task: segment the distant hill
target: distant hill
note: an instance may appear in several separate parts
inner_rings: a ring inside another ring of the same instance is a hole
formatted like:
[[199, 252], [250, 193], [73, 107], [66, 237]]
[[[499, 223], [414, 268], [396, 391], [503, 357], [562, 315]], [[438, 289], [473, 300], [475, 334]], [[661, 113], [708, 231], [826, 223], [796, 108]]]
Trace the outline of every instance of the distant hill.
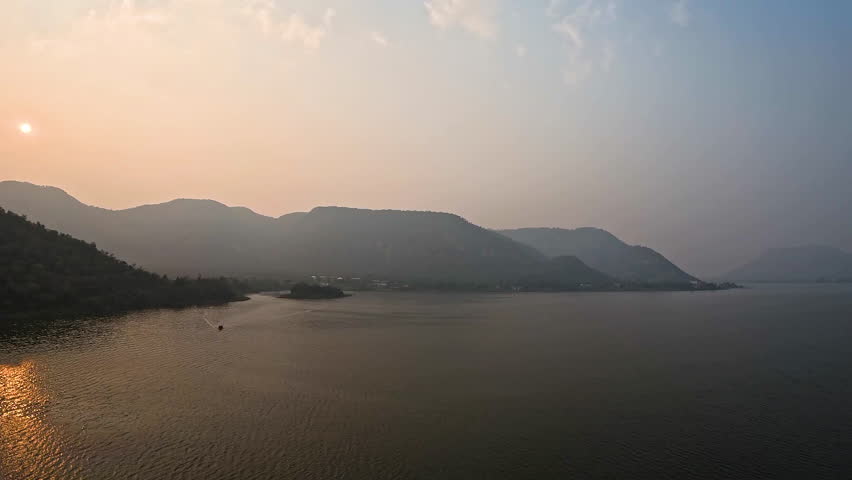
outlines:
[[23, 213], [36, 220], [85, 240], [97, 242], [100, 247], [146, 268], [171, 274], [239, 275], [307, 275], [311, 274], [384, 277], [426, 284], [474, 284], [481, 285], [514, 284], [522, 278], [551, 278], [558, 288], [577, 288], [581, 285], [606, 286], [612, 280], [578, 261], [553, 261], [533, 248], [514, 241], [500, 234], [472, 224], [459, 216], [443, 213], [320, 207], [306, 213], [297, 213], [275, 218], [262, 216], [244, 208], [232, 208], [210, 200], [182, 200], [115, 211], [85, 205], [59, 189], [18, 182], [0, 182], [0, 205]]
[[0, 208], [0, 321], [8, 315], [26, 312], [49, 311], [104, 313], [147, 307], [178, 307], [192, 305], [223, 303], [243, 298], [227, 280], [183, 279], [171, 280], [135, 267], [99, 250], [96, 246], [28, 221], [26, 218]]
[[396, 278], [431, 279], [450, 279], [462, 281], [487, 281], [495, 279], [509, 280], [546, 262], [546, 258], [534, 249], [520, 244], [496, 233], [472, 224], [458, 216], [444, 213], [383, 210], [378, 211], [335, 207], [317, 207], [282, 232], [281, 242], [284, 254], [281, 262], [296, 271], [341, 273], [347, 275], [384, 275]]
[[691, 282], [697, 279], [683, 271], [659, 253], [647, 247], [628, 245], [607, 231], [595, 228], [562, 229], [558, 228], [522, 228], [524, 229], [504, 230], [499, 232], [519, 242], [532, 246], [548, 256], [555, 257], [568, 255], [575, 256], [591, 267], [623, 281], [653, 284], [682, 284]]
[[769, 249], [756, 259], [726, 274], [723, 278], [743, 282], [852, 282], [852, 254], [832, 247], [822, 246], [800, 246], [798, 247]]
[[85, 205], [58, 188], [37, 186], [28, 183], [7, 181], [0, 183], [0, 207], [22, 214], [49, 227], [89, 242], [95, 242], [103, 249], [150, 270], [171, 275], [238, 275], [260, 273], [265, 270], [265, 262], [259, 262], [271, 255], [269, 242], [277, 233], [276, 220], [258, 215], [245, 208], [232, 208], [210, 200], [176, 200], [156, 205], [148, 205], [122, 210], [111, 210]]

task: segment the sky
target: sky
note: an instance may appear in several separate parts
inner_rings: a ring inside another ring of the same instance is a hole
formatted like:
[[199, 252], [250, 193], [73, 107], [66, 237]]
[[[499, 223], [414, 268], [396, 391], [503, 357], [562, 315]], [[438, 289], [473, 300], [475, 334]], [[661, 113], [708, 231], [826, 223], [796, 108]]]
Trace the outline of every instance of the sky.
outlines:
[[209, 198], [273, 216], [321, 205], [447, 211], [489, 228], [594, 226], [607, 229], [627, 242], [654, 247], [691, 273], [707, 276], [722, 273], [771, 247], [822, 243], [852, 250], [852, 2], [765, 0], [3, 0], [0, 4], [0, 178], [60, 187], [85, 203], [116, 209], [180, 198]]

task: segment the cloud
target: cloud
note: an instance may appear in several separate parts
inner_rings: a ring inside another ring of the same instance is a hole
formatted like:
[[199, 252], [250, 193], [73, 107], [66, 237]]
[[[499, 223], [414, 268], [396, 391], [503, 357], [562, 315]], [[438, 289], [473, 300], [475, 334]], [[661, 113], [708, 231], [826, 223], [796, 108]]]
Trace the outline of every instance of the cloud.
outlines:
[[563, 0], [550, 0], [546, 9], [547, 16], [552, 17], [556, 17], [563, 3]]
[[671, 5], [668, 12], [670, 21], [681, 27], [688, 27], [691, 17], [686, 0], [678, 0]]
[[329, 28], [336, 13], [333, 9], [329, 8], [324, 12], [322, 23], [318, 25], [311, 25], [299, 14], [295, 13], [290, 15], [280, 26], [281, 38], [288, 42], [294, 42], [302, 45], [307, 49], [316, 49], [320, 47], [322, 41], [326, 35]]
[[[281, 11], [274, 0], [104, 0], [85, 10], [67, 9], [55, 18], [42, 18], [31, 8], [17, 10], [18, 22], [23, 25], [43, 25], [51, 28], [31, 28], [12, 35], [1, 17], [0, 52], [12, 49], [28, 52], [34, 61], [71, 60], [81, 65], [89, 61], [114, 66], [116, 70], [134, 71], [197, 62], [203, 56], [222, 56], [247, 34], [258, 33], [272, 41], [276, 40], [289, 43], [308, 50], [318, 49], [328, 37], [336, 12], [330, 8], [319, 10], [316, 20], [297, 12]], [[139, 83], [154, 84], [150, 76], [142, 75]]]
[[254, 20], [264, 35], [268, 35], [271, 33], [273, 25], [273, 17], [276, 7], [272, 0], [257, 0], [247, 5], [243, 10], [244, 15]]
[[499, 28], [494, 0], [426, 0], [424, 4], [429, 14], [431, 23], [437, 28], [446, 29], [453, 27], [458, 27], [481, 38], [488, 39], [493, 39], [497, 37]]
[[[592, 25], [611, 22], [617, 19], [617, 3], [613, 0], [584, 0], [578, 4], [572, 12], [563, 16], [563, 21], [569, 20], [569, 21], [590, 26]], [[557, 17], [561, 15], [562, 9], [564, 2], [561, 0], [551, 0], [546, 12], [549, 17]]]
[[375, 31], [370, 32], [370, 37], [373, 42], [382, 47], [385, 47], [389, 45], [389, 41], [387, 39], [382, 33]]
[[141, 8], [132, 0], [123, 0], [107, 4], [100, 9], [90, 9], [78, 16], [68, 19], [64, 29], [46, 30], [37, 34], [31, 33], [27, 38], [31, 52], [36, 54], [68, 59], [83, 57], [99, 51], [109, 52], [115, 56], [126, 56], [128, 51], [138, 50], [141, 55], [151, 50], [159, 36], [167, 31], [167, 27], [180, 21], [175, 11], [164, 6]]
[[251, 0], [242, 10], [243, 15], [254, 21], [263, 35], [269, 36], [274, 35], [286, 42], [300, 45], [306, 49], [314, 50], [319, 48], [331, 27], [337, 12], [332, 8], [326, 8], [319, 23], [312, 24], [300, 13], [284, 14], [278, 10], [276, 3], [271, 0]]
[[[563, 77], [568, 84], [574, 85], [579, 83], [597, 70], [608, 72], [611, 68], [615, 59], [615, 48], [606, 36], [606, 29], [617, 20], [617, 10], [615, 1], [586, 0], [581, 3], [551, 28], [566, 41], [567, 62], [562, 69]], [[558, 14], [561, 4], [558, 0], [553, 0], [548, 9], [548, 15], [554, 16]]]
[[124, 0], [112, 4], [104, 11], [100, 12], [93, 9], [88, 11], [84, 20], [87, 26], [92, 29], [101, 29], [107, 31], [120, 32], [124, 29], [143, 28], [153, 28], [166, 26], [174, 20], [174, 13], [165, 8], [139, 8], [133, 0]]
[[580, 27], [566, 17], [566, 19], [564, 19], [553, 27], [556, 32], [562, 34], [565, 38], [569, 40], [571, 44], [570, 47], [575, 50], [582, 50], [584, 46], [583, 35]]

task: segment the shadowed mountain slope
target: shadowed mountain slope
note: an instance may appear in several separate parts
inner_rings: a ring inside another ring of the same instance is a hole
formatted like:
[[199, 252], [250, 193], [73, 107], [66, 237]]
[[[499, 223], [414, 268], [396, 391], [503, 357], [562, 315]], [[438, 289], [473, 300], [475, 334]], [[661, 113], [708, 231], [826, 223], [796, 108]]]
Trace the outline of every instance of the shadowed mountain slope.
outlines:
[[90, 314], [151, 307], [175, 307], [191, 305], [224, 303], [242, 298], [225, 279], [168, 279], [132, 266], [100, 250], [96, 246], [28, 221], [25, 217], [0, 209], [0, 319], [9, 314], [38, 311], [83, 311]]
[[595, 228], [562, 229], [558, 228], [525, 228], [510, 230], [502, 230], [501, 233], [517, 241], [532, 246], [549, 257], [567, 256], [575, 256], [591, 267], [609, 275], [624, 281], [654, 284], [676, 284], [692, 282], [697, 279], [679, 268], [659, 253], [647, 247], [628, 245], [607, 231]]

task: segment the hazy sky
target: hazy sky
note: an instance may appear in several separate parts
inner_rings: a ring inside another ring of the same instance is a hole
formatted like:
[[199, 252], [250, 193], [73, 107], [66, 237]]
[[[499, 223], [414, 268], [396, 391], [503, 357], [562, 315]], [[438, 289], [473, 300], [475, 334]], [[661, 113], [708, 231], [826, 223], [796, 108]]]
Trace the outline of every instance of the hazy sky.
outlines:
[[[631, 242], [653, 246], [695, 274], [722, 272], [766, 247], [819, 243], [852, 248], [852, 1], [745, 1], [351, 0], [1, 0], [0, 13], [0, 178], [54, 185], [91, 204], [117, 209], [181, 197], [211, 198], [273, 216], [323, 205], [451, 211], [487, 227], [556, 226], [600, 226]], [[19, 126], [30, 122], [34, 132], [22, 135]]]

